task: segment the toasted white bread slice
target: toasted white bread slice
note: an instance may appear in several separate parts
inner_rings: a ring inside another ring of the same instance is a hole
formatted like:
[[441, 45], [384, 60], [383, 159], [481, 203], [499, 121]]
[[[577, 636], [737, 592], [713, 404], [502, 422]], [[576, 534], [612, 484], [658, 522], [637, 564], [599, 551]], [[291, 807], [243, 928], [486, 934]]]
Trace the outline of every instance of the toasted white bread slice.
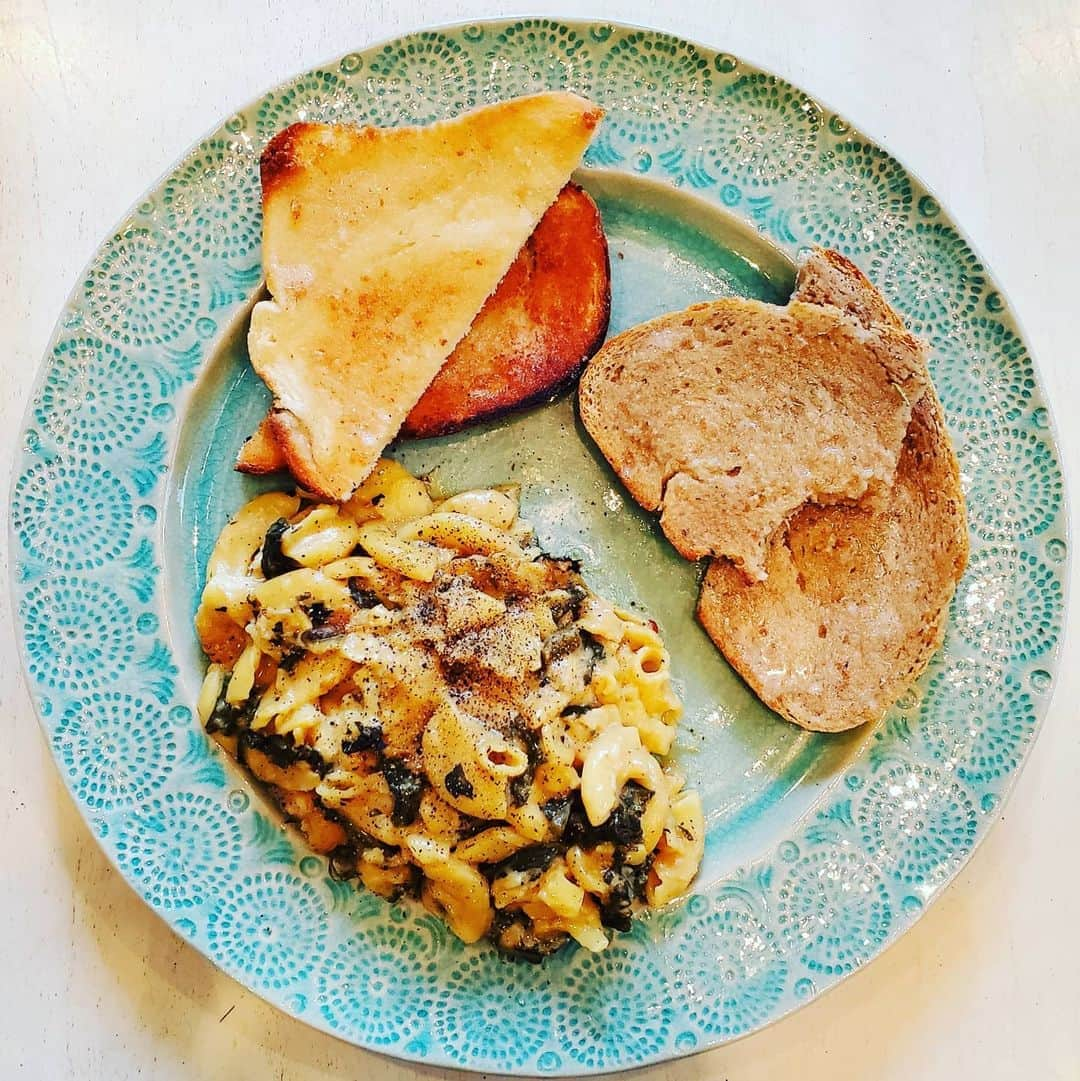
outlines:
[[422, 128], [360, 128], [303, 123], [280, 132], [265, 149], [261, 164], [263, 191], [263, 263], [271, 299], [255, 305], [248, 339], [252, 365], [275, 395], [269, 425], [291, 471], [305, 488], [327, 499], [345, 499], [364, 478], [461, 338], [577, 165], [601, 117], [601, 109], [570, 93], [552, 92], [506, 101]]
[[727, 557], [753, 581], [765, 577], [766, 545], [777, 528], [806, 501], [831, 502], [884, 494], [892, 482], [913, 403], [922, 395], [927, 381], [922, 346], [898, 325], [878, 320], [865, 325], [844, 310], [795, 298], [785, 307], [729, 297], [659, 317], [610, 339], [589, 363], [580, 383], [579, 405], [582, 422], [636, 500], [648, 510], [661, 510], [661, 527], [678, 551], [690, 560], [708, 556]]
[[[606, 239], [597, 207], [583, 189], [570, 182], [547, 211], [472, 324], [403, 423], [399, 435], [422, 438], [449, 433], [552, 397], [575, 379], [586, 362], [604, 340], [610, 311], [610, 272]], [[263, 474], [288, 468], [266, 417], [241, 447], [235, 468], [244, 473]]]

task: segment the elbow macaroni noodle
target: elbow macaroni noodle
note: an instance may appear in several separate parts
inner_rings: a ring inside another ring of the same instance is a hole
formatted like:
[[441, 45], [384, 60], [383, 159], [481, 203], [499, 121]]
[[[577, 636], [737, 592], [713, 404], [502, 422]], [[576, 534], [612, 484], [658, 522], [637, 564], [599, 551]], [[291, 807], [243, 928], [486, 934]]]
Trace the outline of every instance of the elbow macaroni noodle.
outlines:
[[682, 707], [671, 686], [668, 656], [655, 626], [590, 593], [571, 564], [542, 555], [518, 515], [516, 491], [498, 489], [462, 492], [438, 503], [425, 483], [391, 460], [383, 460], [366, 483], [340, 508], [277, 492], [256, 497], [223, 530], [213, 552], [196, 624], [210, 663], [197, 708], [207, 731], [250, 770], [338, 875], [359, 877], [367, 888], [388, 898], [414, 893], [467, 943], [489, 936], [500, 949], [537, 959], [573, 939], [592, 951], [608, 945], [608, 928], [627, 929], [634, 910], [669, 903], [687, 892], [702, 858], [705, 831], [700, 801], [659, 758], [669, 752]]

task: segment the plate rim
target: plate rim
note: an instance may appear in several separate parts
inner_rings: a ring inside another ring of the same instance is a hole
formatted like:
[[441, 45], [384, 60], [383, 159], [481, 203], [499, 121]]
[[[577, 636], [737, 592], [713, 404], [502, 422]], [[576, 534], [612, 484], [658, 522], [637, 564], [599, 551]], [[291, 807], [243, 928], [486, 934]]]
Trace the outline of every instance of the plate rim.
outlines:
[[[488, 31], [504, 30], [526, 21], [568, 27], [587, 36], [591, 28], [605, 27], [614, 32], [644, 32], [691, 46], [708, 59], [731, 55], [741, 68], [770, 77], [805, 95], [826, 114], [846, 119], [847, 113], [742, 52], [733, 54], [656, 24], [527, 13], [429, 24], [425, 23], [356, 46], [294, 71], [235, 108], [186, 147], [170, 165], [162, 171], [103, 236], [78, 272], [47, 340], [19, 420], [8, 487], [8, 580], [21, 678], [51, 758], [80, 817], [101, 852], [148, 909], [220, 971], [280, 1011], [352, 1047], [372, 1051], [400, 1061], [478, 1073], [492, 1073], [492, 1065], [365, 1043], [319, 1022], [313, 1013], [294, 1010], [257, 988], [177, 927], [176, 917], [140, 894], [138, 879], [120, 863], [113, 848], [93, 828], [88, 810], [73, 788], [73, 777], [61, 766], [33, 683], [20, 595], [20, 543], [11, 511], [26, 452], [24, 438], [33, 424], [35, 405], [48, 375], [55, 346], [65, 333], [64, 314], [79, 302], [80, 287], [101, 254], [103, 246], [129, 224], [139, 204], [163, 188], [195, 150], [225, 133], [225, 123], [235, 114], [252, 112], [266, 97], [315, 72], [335, 70], [342, 60], [356, 52], [365, 56], [419, 34], [454, 34], [475, 27]], [[949, 874], [938, 882], [917, 912], [899, 918], [896, 925], [868, 956], [801, 1001], [790, 1001], [764, 1021], [730, 1036], [710, 1035], [697, 1046], [682, 1049], [670, 1045], [640, 1059], [588, 1067], [560, 1067], [546, 1076], [603, 1075], [684, 1058], [728, 1045], [764, 1030], [820, 998], [891, 950], [935, 902], [949, 890], [996, 826], [1021, 777], [1056, 698], [1060, 666], [1069, 625], [1074, 529], [1071, 515], [1070, 480], [1062, 454], [1060, 422], [1023, 319], [964, 226], [938, 201], [946, 222], [974, 254], [995, 292], [1005, 301], [1002, 315], [1014, 327], [1031, 363], [1038, 402], [1047, 415], [1044, 437], [1060, 470], [1062, 483], [1056, 523], [1067, 544], [1064, 560], [1059, 564], [1062, 596], [1058, 638], [1042, 662], [1055, 678], [1037, 705], [1035, 722], [1018, 762], [998, 787], [1000, 795], [989, 824], [979, 830]], [[929, 185], [884, 141], [852, 123], [846, 132], [887, 153], [913, 182], [937, 201]], [[210, 340], [217, 340], [238, 316], [234, 311]], [[526, 1066], [509, 1071], [516, 1076], [538, 1076]], [[165, 520], [162, 515], [153, 531], [160, 541]], [[176, 447], [175, 430], [169, 446], [171, 466]], [[755, 856], [754, 863], [769, 858], [770, 849]], [[752, 226], [743, 213], [731, 211], [743, 223]], [[767, 235], [762, 238], [774, 246], [777, 242]]]

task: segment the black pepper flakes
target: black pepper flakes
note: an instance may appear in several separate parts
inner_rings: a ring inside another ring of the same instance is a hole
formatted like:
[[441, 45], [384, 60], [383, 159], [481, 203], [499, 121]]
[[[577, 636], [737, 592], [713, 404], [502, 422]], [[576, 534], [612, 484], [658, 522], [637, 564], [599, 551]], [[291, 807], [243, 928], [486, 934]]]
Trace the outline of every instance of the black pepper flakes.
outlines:
[[465, 775], [462, 765], [458, 764], [445, 775], [444, 782], [447, 791], [453, 798], [475, 798], [475, 790], [472, 784]]

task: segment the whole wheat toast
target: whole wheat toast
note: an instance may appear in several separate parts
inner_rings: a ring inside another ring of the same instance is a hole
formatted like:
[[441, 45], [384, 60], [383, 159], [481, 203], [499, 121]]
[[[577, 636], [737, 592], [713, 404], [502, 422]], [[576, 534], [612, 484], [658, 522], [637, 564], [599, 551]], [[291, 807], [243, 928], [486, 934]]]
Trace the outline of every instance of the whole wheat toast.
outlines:
[[[927, 375], [925, 391], [915, 405], [893, 483], [883, 504], [805, 506], [771, 538], [766, 558], [767, 580], [751, 583], [727, 560], [712, 560], [707, 571], [698, 604], [698, 618], [729, 661], [769, 707], [804, 728], [838, 732], [879, 718], [920, 674], [944, 637], [949, 605], [968, 559], [969, 543], [959, 469], [938, 400]], [[795, 298], [839, 307], [866, 328], [885, 324], [903, 332], [903, 322], [856, 266], [837, 253], [818, 249], [801, 265]]]
[[775, 530], [807, 501], [832, 502], [884, 495], [893, 478], [914, 401], [922, 395], [927, 379], [922, 346], [898, 325], [876, 320], [867, 324], [831, 305], [804, 302], [797, 296], [785, 307], [729, 297], [659, 317], [610, 339], [590, 362], [580, 382], [579, 407], [582, 422], [636, 500], [648, 510], [661, 510], [661, 527], [678, 551], [688, 559], [727, 557], [751, 579], [764, 578], [766, 545]]
[[[853, 263], [833, 251], [816, 250], [803, 262], [789, 310], [799, 314], [812, 307], [845, 323], [858, 339], [884, 341], [894, 350], [884, 362], [902, 393], [907, 414], [894, 474], [877, 476], [858, 500], [809, 495], [767, 535], [758, 574], [729, 556], [710, 560], [699, 599], [698, 617], [713, 640], [765, 704], [796, 724], [813, 730], [840, 731], [879, 718], [923, 669], [943, 638], [949, 604], [967, 561], [968, 537], [958, 465], [928, 373], [921, 345], [906, 330], [898, 316]], [[792, 371], [776, 382], [777, 397], [754, 397], [755, 409], [734, 422], [752, 444], [763, 427], [781, 448], [775, 460], [805, 468], [811, 458], [784, 445], [804, 443], [808, 433], [778, 393], [792, 391]], [[648, 393], [659, 426], [676, 413], [672, 387]], [[630, 474], [649, 473], [655, 451], [633, 444], [619, 448], [631, 461]], [[717, 400], [715, 383], [709, 393], [683, 394], [704, 413]], [[724, 336], [740, 348], [755, 338], [734, 317], [735, 331]], [[905, 411], [892, 404], [884, 431], [892, 432]], [[749, 517], [742, 505], [734, 508], [743, 521], [761, 521], [752, 502]], [[684, 379], [677, 352], [668, 352], [675, 378]], [[853, 442], [849, 451], [861, 459], [867, 447]], [[712, 507], [728, 515], [720, 490]], [[632, 384], [635, 367], [625, 366], [621, 378]], [[743, 317], [756, 320], [760, 309], [742, 308]], [[767, 488], [775, 481], [767, 471], [757, 480]], [[808, 340], [805, 335], [791, 354], [796, 359]], [[864, 396], [867, 388], [845, 384], [848, 390]], [[682, 466], [693, 473], [696, 463], [691, 456]], [[791, 484], [781, 476], [779, 489], [789, 493]], [[611, 462], [624, 476], [625, 460]], [[583, 402], [583, 421], [594, 402]]]
[[[596, 205], [585, 191], [571, 182], [547, 211], [462, 339], [404, 421], [400, 434], [422, 438], [449, 433], [551, 397], [572, 382], [604, 339], [610, 311], [610, 274], [606, 239]], [[261, 474], [287, 469], [285, 456], [275, 441], [268, 416], [242, 446], [235, 467], [242, 472]]]
[[950, 601], [967, 561], [968, 542], [959, 472], [936, 396], [931, 388], [915, 406], [894, 481], [883, 507], [808, 504], [771, 538], [765, 561], [767, 579], [752, 583], [726, 559], [710, 561], [697, 607], [700, 621], [731, 664], [770, 708], [806, 729], [838, 732], [879, 718], [921, 672], [943, 639]]
[[571, 93], [550, 92], [500, 103], [422, 128], [358, 128], [305, 123], [294, 125], [272, 138], [262, 156], [264, 272], [272, 299], [254, 306], [248, 340], [251, 363], [275, 396], [269, 427], [292, 472], [305, 488], [327, 499], [344, 499], [362, 481], [461, 338], [579, 162], [603, 111]]

